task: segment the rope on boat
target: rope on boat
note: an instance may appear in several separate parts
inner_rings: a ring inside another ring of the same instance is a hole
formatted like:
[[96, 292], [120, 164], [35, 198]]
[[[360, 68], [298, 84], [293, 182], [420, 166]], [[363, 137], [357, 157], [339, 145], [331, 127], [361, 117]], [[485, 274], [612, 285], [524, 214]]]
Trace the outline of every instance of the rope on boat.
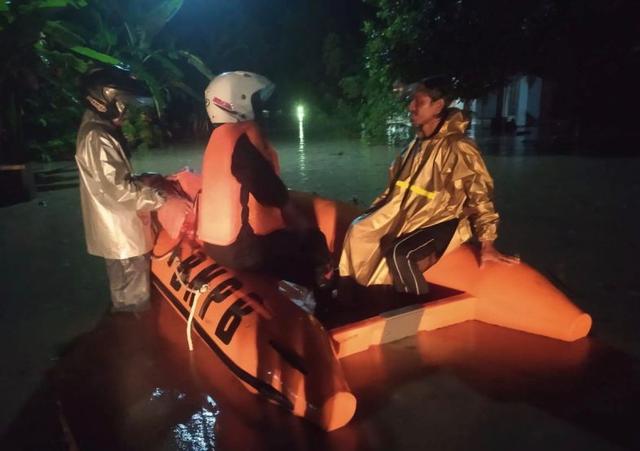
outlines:
[[192, 325], [199, 299], [202, 294], [206, 293], [209, 289], [208, 284], [203, 284], [196, 292], [190, 312], [188, 319], [187, 324], [186, 332], [189, 351], [193, 351], [192, 334]]

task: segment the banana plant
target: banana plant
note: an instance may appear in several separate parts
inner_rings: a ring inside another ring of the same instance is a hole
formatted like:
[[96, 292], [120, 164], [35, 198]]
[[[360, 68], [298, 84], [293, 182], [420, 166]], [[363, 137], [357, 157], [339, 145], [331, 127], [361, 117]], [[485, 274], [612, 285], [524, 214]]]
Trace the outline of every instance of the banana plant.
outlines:
[[77, 34], [88, 37], [86, 46], [75, 46], [70, 49], [94, 60], [101, 61], [106, 56], [119, 60], [129, 65], [137, 76], [146, 82], [153, 94], [157, 115], [161, 117], [173, 94], [178, 91], [200, 102], [200, 96], [185, 83], [185, 63], [193, 68], [209, 80], [214, 76], [200, 57], [186, 50], [176, 49], [172, 42], [159, 36], [165, 25], [170, 21], [183, 5], [183, 0], [140, 0], [133, 2], [126, 0], [114, 0], [107, 6], [101, 1], [91, 0], [85, 19], [81, 23], [91, 24]]
[[39, 85], [39, 74], [44, 66], [37, 49], [43, 38], [42, 34], [52, 15], [64, 8], [82, 8], [88, 3], [84, 0], [28, 0], [20, 2], [3, 1], [0, 4], [0, 60], [4, 61], [0, 69], [0, 159], [0, 163], [24, 163], [27, 158], [26, 148], [23, 130], [24, 126], [25, 106], [28, 99], [33, 96]]
[[154, 96], [157, 115], [162, 118], [164, 109], [174, 93], [178, 92], [200, 101], [200, 97], [185, 82], [184, 66], [190, 65], [208, 79], [213, 76], [200, 57], [185, 50], [175, 49], [172, 43], [157, 38], [161, 31], [182, 6], [184, 0], [139, 0], [135, 2], [120, 0], [103, 1], [95, 0], [33, 0], [19, 3], [0, 0], [0, 56], [5, 64], [0, 69], [0, 103], [3, 109], [0, 118], [0, 164], [4, 161], [26, 161], [27, 155], [22, 131], [25, 119], [30, 130], [32, 148], [36, 148], [41, 157], [49, 158], [57, 152], [68, 153], [82, 108], [77, 96], [75, 82], [93, 64], [127, 64], [148, 84]]

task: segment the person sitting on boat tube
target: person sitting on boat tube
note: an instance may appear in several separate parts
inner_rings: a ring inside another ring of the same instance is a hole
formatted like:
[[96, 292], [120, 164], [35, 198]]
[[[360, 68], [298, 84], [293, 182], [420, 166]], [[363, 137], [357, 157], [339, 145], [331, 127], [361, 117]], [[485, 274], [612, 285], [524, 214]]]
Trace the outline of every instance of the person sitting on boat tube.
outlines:
[[120, 129], [129, 107], [134, 104], [145, 105], [151, 102], [150, 94], [144, 83], [134, 77], [127, 68], [117, 66], [92, 68], [83, 75], [80, 85], [87, 108], [83, 116], [77, 137], [75, 158], [79, 171], [81, 205], [88, 254], [103, 257], [106, 261], [113, 311], [139, 311], [148, 308], [150, 296], [150, 268], [149, 253], [153, 245], [150, 224], [150, 211], [157, 209], [165, 203], [165, 195], [159, 188], [148, 186], [149, 178], [133, 176], [128, 156], [127, 143]]
[[273, 91], [275, 85], [263, 76], [251, 72], [237, 71], [224, 73], [214, 78], [205, 90], [206, 110], [214, 128], [204, 154], [202, 168], [202, 188], [198, 208], [198, 237], [204, 244], [204, 251], [217, 262], [232, 269], [269, 273], [283, 279], [310, 287], [322, 286], [327, 280], [330, 256], [324, 236], [319, 229], [301, 223], [301, 217], [291, 205], [287, 188], [279, 176], [278, 156], [255, 120]]
[[515, 263], [519, 259], [501, 254], [495, 247], [499, 217], [492, 200], [493, 182], [474, 141], [464, 134], [469, 122], [460, 110], [448, 107], [453, 99], [454, 80], [445, 76], [428, 77], [399, 90], [410, 100], [408, 107], [412, 124], [416, 130], [416, 136], [401, 155], [394, 161], [390, 169], [390, 181], [388, 187], [373, 203], [370, 209], [351, 224], [346, 236], [339, 266], [340, 275], [355, 280], [360, 286], [392, 285], [397, 292], [420, 294], [428, 293], [428, 286], [422, 274], [440, 258], [445, 252], [474, 237], [480, 242], [480, 263], [494, 262]]

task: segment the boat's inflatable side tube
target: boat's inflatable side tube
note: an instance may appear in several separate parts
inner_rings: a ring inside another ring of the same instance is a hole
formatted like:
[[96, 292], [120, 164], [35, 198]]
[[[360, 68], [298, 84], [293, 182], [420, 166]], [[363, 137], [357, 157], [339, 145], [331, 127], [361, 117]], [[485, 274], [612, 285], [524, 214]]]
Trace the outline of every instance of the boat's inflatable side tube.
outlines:
[[[463, 245], [440, 258], [439, 262], [425, 272], [424, 276], [428, 282], [465, 292], [476, 298], [476, 308], [472, 318], [491, 324], [567, 341], [574, 341], [587, 335], [592, 325], [592, 317], [582, 311], [548, 280], [536, 270], [524, 263], [509, 265], [501, 263], [490, 263], [480, 269], [478, 257], [471, 245]], [[297, 203], [303, 205], [311, 204], [321, 229], [335, 250], [341, 249], [346, 230], [351, 222], [360, 212], [356, 206], [315, 197], [299, 192], [294, 199]], [[450, 324], [455, 318], [450, 321], [442, 317], [443, 323]], [[339, 259], [339, 251], [334, 254]]]
[[[202, 253], [200, 247], [192, 247], [184, 242], [170, 252], [158, 252], [152, 261], [152, 270], [155, 284], [163, 295], [185, 320], [195, 304], [194, 328], [208, 345], [235, 375], [254, 393], [258, 392], [298, 416], [306, 418], [326, 430], [336, 429], [346, 424], [355, 412], [356, 400], [349, 389], [327, 333], [317, 320], [279, 293], [276, 281], [266, 277], [236, 273], [219, 265]], [[171, 240], [163, 230], [156, 245], [156, 249], [166, 249]]]
[[491, 324], [567, 341], [574, 341], [588, 335], [592, 322], [591, 316], [583, 312], [541, 274], [525, 263], [510, 265], [499, 263], [489, 263], [481, 269], [475, 249], [468, 245], [462, 246], [443, 256], [440, 261], [424, 273], [426, 281], [466, 292], [477, 298], [475, 319]]

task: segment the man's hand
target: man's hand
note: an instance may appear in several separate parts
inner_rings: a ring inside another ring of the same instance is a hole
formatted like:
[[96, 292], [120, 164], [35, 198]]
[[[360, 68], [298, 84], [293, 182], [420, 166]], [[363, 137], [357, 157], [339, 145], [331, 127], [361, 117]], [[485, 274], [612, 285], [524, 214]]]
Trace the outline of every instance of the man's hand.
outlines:
[[520, 263], [520, 258], [517, 256], [508, 256], [501, 253], [494, 247], [493, 241], [481, 241], [480, 264], [480, 268], [484, 267], [486, 263], [491, 262], [496, 262], [511, 265]]
[[178, 181], [169, 178], [165, 178], [163, 175], [156, 173], [142, 173], [142, 174], [133, 176], [133, 179], [160, 192], [163, 197], [171, 196], [188, 197], [182, 190]]
[[153, 188], [159, 189], [165, 182], [164, 176], [158, 173], [141, 173], [143, 174], [133, 175], [132, 179], [143, 184], [144, 185], [149, 186]]

